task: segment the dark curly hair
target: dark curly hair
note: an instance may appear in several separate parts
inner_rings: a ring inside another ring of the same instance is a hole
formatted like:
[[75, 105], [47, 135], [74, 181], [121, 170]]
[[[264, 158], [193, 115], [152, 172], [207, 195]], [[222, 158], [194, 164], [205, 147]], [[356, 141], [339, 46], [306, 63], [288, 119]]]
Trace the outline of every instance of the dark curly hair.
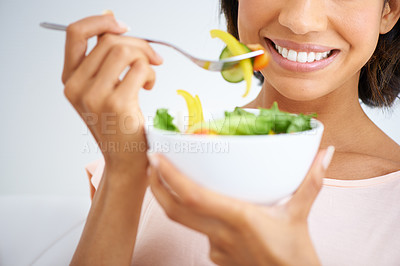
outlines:
[[[400, 23], [398, 20], [392, 30], [385, 34], [380, 35], [377, 46], [372, 56], [361, 70], [358, 91], [359, 97], [363, 103], [371, 107], [390, 107], [399, 96], [400, 92]], [[225, 16], [228, 32], [239, 39], [238, 28], [238, 0], [220, 0], [220, 5], [221, 11]], [[256, 72], [255, 75], [262, 83], [264, 78], [260, 72]], [[384, 0], [385, 5], [390, 0]]]

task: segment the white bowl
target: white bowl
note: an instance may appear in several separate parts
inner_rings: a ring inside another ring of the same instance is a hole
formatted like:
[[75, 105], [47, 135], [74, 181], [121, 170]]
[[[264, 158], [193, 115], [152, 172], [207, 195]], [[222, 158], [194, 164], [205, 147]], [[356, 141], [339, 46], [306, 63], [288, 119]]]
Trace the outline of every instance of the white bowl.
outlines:
[[[243, 136], [197, 135], [177, 133], [161, 130], [153, 127], [152, 117], [149, 117], [146, 126], [147, 139], [149, 144], [149, 152], [161, 153], [165, 156], [181, 171], [200, 185], [225, 195], [260, 204], [271, 204], [292, 194], [298, 187], [306, 175], [318, 150], [324, 128], [322, 123], [314, 119], [311, 120], [312, 129], [307, 131], [287, 134]], [[223, 112], [208, 114], [213, 118], [223, 118]], [[253, 109], [244, 109], [257, 114], [259, 110]]]

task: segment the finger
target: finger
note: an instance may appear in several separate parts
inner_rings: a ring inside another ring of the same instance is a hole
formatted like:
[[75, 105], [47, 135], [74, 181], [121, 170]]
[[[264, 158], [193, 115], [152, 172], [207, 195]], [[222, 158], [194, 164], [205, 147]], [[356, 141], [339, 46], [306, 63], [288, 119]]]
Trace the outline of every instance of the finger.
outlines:
[[[92, 60], [90, 64], [84, 64], [88, 61], [85, 59], [67, 83], [68, 84], [87, 82], [91, 86], [77, 86], [73, 87], [69, 86], [70, 99], [76, 102], [80, 98], [84, 103], [89, 102], [92, 107], [101, 105], [105, 100], [114, 90], [116, 85], [120, 83], [120, 76], [127, 67], [131, 66], [131, 71], [125, 76], [127, 80], [121, 88], [125, 88], [128, 83], [133, 96], [137, 96], [139, 88], [151, 89], [155, 82], [155, 75], [154, 70], [150, 67], [145, 53], [131, 44], [118, 44], [112, 47], [110, 52], [107, 54], [105, 59], [101, 58], [102, 54]], [[96, 71], [98, 71], [96, 77], [92, 77]], [[111, 38], [117, 38], [118, 41], [118, 35]], [[137, 73], [132, 75], [133, 70]], [[132, 91], [132, 87], [137, 89]], [[143, 44], [143, 41], [138, 42]], [[125, 41], [129, 40], [125, 38]], [[126, 95], [121, 96], [126, 97]], [[93, 108], [88, 109], [93, 110]]]
[[210, 249], [209, 256], [211, 261], [218, 265], [233, 265], [235, 264], [228, 263], [228, 258], [232, 257], [230, 256], [232, 255], [227, 254], [224, 250], [217, 245], [215, 245], [211, 240], [209, 241], [210, 245]]
[[208, 235], [214, 233], [216, 229], [217, 222], [209, 218], [205, 218], [197, 214], [193, 211], [182, 205], [180, 200], [174, 194], [174, 192], [167, 188], [160, 179], [159, 172], [152, 166], [149, 177], [150, 185], [151, 189], [156, 199], [164, 210], [166, 214], [170, 219], [175, 221], [181, 224], [197, 231]]
[[122, 98], [135, 101], [138, 100], [138, 93], [141, 88], [151, 89], [154, 84], [155, 80], [155, 73], [149, 65], [147, 61], [143, 59], [137, 59], [134, 63], [130, 68], [124, 78], [118, 86], [114, 93], [116, 97]]
[[[82, 93], [80, 97], [84, 108], [90, 111], [96, 111], [98, 108], [106, 106], [111, 111], [117, 112], [127, 110], [123, 108], [127, 106], [127, 105], [138, 104], [138, 91], [145, 86], [148, 82], [152, 82], [154, 85], [154, 81], [148, 81], [155, 78], [154, 73], [151, 75], [152, 70], [149, 70], [148, 62], [144, 59], [138, 59], [132, 65], [122, 81], [119, 81], [119, 74], [113, 70], [105, 69], [106, 70], [101, 69], [98, 77], [88, 89]], [[138, 124], [135, 126], [143, 126]]]
[[[162, 64], [162, 59], [146, 41], [140, 39], [124, 36], [117, 36], [113, 34], [104, 34], [99, 40], [98, 44], [96, 46], [83, 61], [76, 70], [77, 74], [83, 79], [87, 79], [94, 76], [98, 73], [100, 66], [101, 66], [110, 52], [112, 56], [110, 58], [115, 58], [116, 61], [110, 60], [111, 65], [113, 66], [117, 60], [122, 60], [126, 61], [128, 54], [141, 53], [146, 57], [147, 57], [150, 64], [157, 65]], [[126, 48], [122, 47], [126, 46]]]
[[88, 17], [71, 24], [67, 28], [67, 35], [65, 48], [65, 52], [64, 69], [62, 79], [64, 85], [73, 72], [79, 65], [82, 61], [84, 59], [87, 47], [87, 42], [89, 38], [102, 34], [106, 33], [121, 34], [127, 31], [126, 27], [119, 24], [112, 15], [108, 14], [105, 15]]
[[195, 210], [199, 213], [206, 215], [210, 217], [214, 217], [229, 224], [242, 221], [244, 210], [247, 205], [243, 202], [214, 192], [204, 188], [194, 182], [188, 178], [163, 156], [159, 154], [153, 154], [150, 158], [150, 162], [156, 167], [167, 184], [179, 197], [183, 204]]
[[288, 203], [289, 210], [293, 215], [303, 219], [307, 218], [311, 208], [322, 186], [324, 176], [332, 158], [334, 151], [334, 147], [329, 145], [328, 149], [318, 152], [318, 153], [306, 177], [294, 195]]
[[[142, 60], [146, 62], [146, 59], [138, 52], [130, 54], [130, 47], [119, 45], [114, 47], [106, 57], [103, 64], [99, 68], [98, 74], [93, 78], [94, 80], [93, 85], [85, 91], [82, 92], [84, 97], [86, 96], [95, 97], [97, 102], [102, 103], [109, 96], [114, 92], [117, 85], [120, 84], [120, 77], [124, 70], [130, 65], [135, 63], [135, 61]], [[139, 87], [136, 91], [141, 87], [141, 83], [145, 83], [144, 77], [142, 78], [140, 77], [146, 76], [146, 72], [142, 74], [138, 73], [140, 75], [136, 75], [137, 80], [134, 86]], [[79, 69], [76, 74], [79, 75]], [[81, 73], [85, 73], [85, 71], [80, 71]], [[141, 72], [141, 69], [137, 70]]]
[[143, 68], [136, 70], [139, 71], [147, 71], [146, 65], [149, 65], [148, 60], [144, 54], [140, 51], [132, 47], [127, 46], [123, 45], [117, 45], [112, 48], [110, 52], [106, 57], [96, 76], [97, 82], [106, 86], [114, 88], [116, 84], [120, 82], [120, 77], [122, 73], [127, 67], [132, 65], [139, 61], [144, 64]]

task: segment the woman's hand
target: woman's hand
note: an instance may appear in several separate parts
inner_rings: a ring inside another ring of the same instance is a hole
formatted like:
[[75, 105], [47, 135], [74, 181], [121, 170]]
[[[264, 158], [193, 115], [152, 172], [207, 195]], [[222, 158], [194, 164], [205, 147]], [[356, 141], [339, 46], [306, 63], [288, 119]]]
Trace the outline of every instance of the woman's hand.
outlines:
[[[161, 64], [162, 60], [146, 41], [130, 37], [119, 36], [128, 29], [118, 23], [112, 14], [100, 15], [83, 19], [68, 26], [65, 53], [65, 61], [62, 80], [65, 85], [65, 95], [78, 112], [89, 128], [102, 151], [106, 162], [106, 168], [110, 170], [117, 169], [124, 172], [135, 171], [145, 174], [148, 163], [146, 155], [147, 147], [144, 131], [143, 117], [139, 108], [138, 93], [141, 88], [149, 90], [153, 87], [155, 80], [155, 74], [151, 66]], [[86, 57], [87, 43], [88, 39], [98, 35], [98, 43]], [[121, 75], [126, 68], [130, 68], [125, 76], [120, 80]]]
[[[148, 164], [146, 153], [147, 149], [147, 144], [144, 132], [143, 117], [139, 108], [138, 93], [141, 88], [151, 90], [155, 81], [155, 74], [150, 65], [160, 65], [163, 61], [144, 40], [119, 35], [128, 30], [117, 22], [112, 14], [100, 16], [88, 17], [68, 26], [65, 53], [65, 62], [62, 80], [65, 85], [65, 95], [88, 126], [103, 153], [106, 164], [102, 180], [94, 197], [84, 230], [70, 265], [126, 265], [130, 264], [135, 243], [143, 198], [148, 183], [146, 171]], [[98, 36], [97, 46], [86, 56], [88, 38]], [[122, 79], [121, 76], [127, 68], [129, 69]]]
[[[180, 172], [164, 157], [160, 155], [154, 155], [150, 156], [151, 168], [150, 180], [152, 191], [170, 219], [203, 233], [208, 236], [210, 244], [210, 257], [212, 261], [220, 265], [319, 265], [319, 260], [316, 254], [308, 231], [307, 218], [312, 205], [322, 186], [322, 179], [329, 164], [334, 151], [333, 147], [327, 150], [319, 152], [306, 178], [290, 200], [283, 205], [267, 206], [258, 206], [220, 195], [197, 185]], [[162, 176], [162, 180], [158, 177]]]

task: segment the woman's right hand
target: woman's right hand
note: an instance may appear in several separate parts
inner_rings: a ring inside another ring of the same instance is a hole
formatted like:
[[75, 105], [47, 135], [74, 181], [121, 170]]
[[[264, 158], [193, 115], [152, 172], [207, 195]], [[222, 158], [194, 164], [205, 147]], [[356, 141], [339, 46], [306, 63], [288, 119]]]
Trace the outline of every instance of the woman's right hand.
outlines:
[[[144, 120], [139, 107], [138, 98], [138, 93], [141, 88], [150, 90], [155, 82], [155, 72], [150, 65], [160, 65], [162, 60], [146, 41], [130, 37], [119, 35], [127, 31], [127, 28], [118, 23], [112, 14], [88, 17], [69, 25], [67, 29], [67, 35], [65, 51], [65, 61], [62, 80], [65, 85], [65, 95], [83, 119], [92, 133], [104, 156], [107, 170], [128, 172], [145, 173], [148, 163], [146, 154], [147, 146], [144, 130]], [[86, 56], [88, 38], [98, 36], [98, 42], [92, 51]], [[131, 67], [121, 81], [120, 76], [127, 67]]]

